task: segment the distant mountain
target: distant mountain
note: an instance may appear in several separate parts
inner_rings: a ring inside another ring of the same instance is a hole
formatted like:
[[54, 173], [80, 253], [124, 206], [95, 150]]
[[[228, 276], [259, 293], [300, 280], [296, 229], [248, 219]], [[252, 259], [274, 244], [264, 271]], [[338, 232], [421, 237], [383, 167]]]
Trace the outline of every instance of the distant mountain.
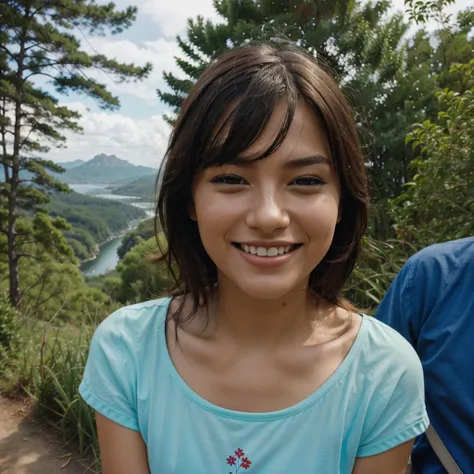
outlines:
[[77, 159], [75, 160], [70, 162], [66, 162], [56, 163], [65, 169], [68, 170], [76, 168], [86, 163], [86, 161], [85, 160]]
[[114, 155], [99, 154], [92, 159], [72, 168], [67, 169], [65, 173], [58, 175], [58, 179], [66, 183], [83, 184], [125, 184], [137, 178], [145, 176], [156, 175], [157, 170], [149, 167], [134, 165], [127, 161], [119, 158]]
[[141, 177], [129, 182], [126, 184], [116, 187], [110, 187], [108, 188], [112, 194], [122, 195], [127, 196], [135, 196], [140, 198], [145, 201], [153, 201], [155, 197], [156, 175], [156, 171], [155, 174]]

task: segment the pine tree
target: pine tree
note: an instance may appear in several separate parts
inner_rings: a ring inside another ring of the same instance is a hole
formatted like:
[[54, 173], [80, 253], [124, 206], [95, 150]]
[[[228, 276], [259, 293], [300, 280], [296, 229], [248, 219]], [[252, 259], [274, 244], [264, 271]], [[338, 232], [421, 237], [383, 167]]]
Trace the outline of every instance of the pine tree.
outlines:
[[[159, 90], [158, 95], [176, 114], [191, 87], [214, 55], [244, 41], [262, 37], [269, 39], [276, 35], [296, 41], [310, 52], [324, 60], [344, 84], [348, 92], [377, 73], [381, 85], [401, 63], [400, 41], [407, 27], [401, 16], [395, 15], [388, 21], [382, 20], [390, 8], [390, 2], [385, 0], [364, 4], [358, 0], [214, 0], [214, 7], [223, 19], [223, 23], [213, 24], [200, 17], [188, 21], [187, 40], [178, 36], [177, 41], [183, 53], [183, 58], [176, 58], [176, 62], [186, 79], [181, 79], [169, 73], [164, 72], [164, 79], [170, 91]], [[166, 117], [172, 123], [173, 117]]]
[[60, 105], [56, 96], [35, 84], [36, 77], [47, 78], [58, 94], [73, 92], [85, 94], [96, 100], [102, 108], [112, 110], [119, 107], [119, 100], [106, 89], [105, 85], [87, 74], [91, 70], [96, 69], [112, 75], [120, 82], [144, 79], [152, 69], [150, 63], [141, 68], [131, 64], [122, 64], [101, 54], [88, 54], [81, 49], [81, 39], [85, 34], [94, 35], [117, 34], [130, 27], [136, 17], [137, 9], [131, 6], [120, 12], [112, 3], [98, 5], [94, 0], [8, 0], [0, 4], [0, 154], [5, 178], [0, 185], [0, 234], [5, 235], [9, 269], [9, 295], [12, 306], [18, 306], [20, 300], [19, 259], [35, 257], [18, 247], [29, 242], [47, 247], [54, 245], [58, 251], [67, 254], [71, 251], [64, 243], [60, 230], [67, 226], [63, 219], [51, 220], [47, 215], [48, 193], [56, 191], [63, 192], [69, 189], [49, 173], [64, 171], [57, 164], [35, 155], [47, 152], [51, 144], [63, 146], [65, 142], [63, 131], [81, 131], [78, 122], [80, 114]]

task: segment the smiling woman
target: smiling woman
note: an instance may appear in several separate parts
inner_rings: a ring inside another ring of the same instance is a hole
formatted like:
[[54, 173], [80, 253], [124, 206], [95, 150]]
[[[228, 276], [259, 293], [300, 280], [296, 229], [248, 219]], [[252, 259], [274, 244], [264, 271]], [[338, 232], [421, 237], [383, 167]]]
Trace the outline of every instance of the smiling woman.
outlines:
[[[330, 249], [339, 217], [340, 201], [340, 179], [336, 168], [331, 161], [331, 151], [324, 128], [310, 106], [304, 103], [296, 104], [285, 138], [269, 159], [264, 158], [267, 146], [275, 141], [284, 122], [287, 106], [281, 101], [275, 104], [275, 108], [264, 131], [250, 147], [229, 162], [210, 167], [198, 173], [194, 183], [192, 200], [204, 249], [218, 269], [243, 292], [258, 297], [279, 298], [299, 286], [304, 288], [307, 284], [308, 275], [318, 266]], [[248, 245], [250, 252], [241, 251], [235, 252], [236, 246], [228, 244]], [[280, 256], [278, 246], [289, 250]], [[273, 256], [269, 258], [267, 250], [273, 247]], [[251, 248], [257, 249], [252, 255]]]
[[166, 261], [177, 282], [173, 296], [122, 308], [106, 319], [95, 333], [80, 393], [96, 411], [104, 474], [154, 473], [285, 472], [339, 474], [404, 474], [413, 439], [427, 428], [421, 365], [411, 346], [387, 326], [357, 312], [343, 297], [342, 288], [354, 267], [367, 221], [368, 192], [364, 162], [350, 109], [333, 79], [315, 61], [291, 44], [252, 44], [232, 50], [209, 64], [185, 101], [173, 131], [161, 173], [162, 181], [156, 211], [168, 245], [157, 259]]

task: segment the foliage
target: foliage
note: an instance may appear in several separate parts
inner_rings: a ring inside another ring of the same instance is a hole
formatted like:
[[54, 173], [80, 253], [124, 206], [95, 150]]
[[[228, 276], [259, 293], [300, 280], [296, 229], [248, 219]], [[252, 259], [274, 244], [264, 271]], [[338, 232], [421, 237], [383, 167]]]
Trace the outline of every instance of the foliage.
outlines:
[[[138, 236], [137, 243], [125, 256], [122, 261], [118, 264], [117, 269], [120, 275], [121, 283], [120, 287], [117, 289], [118, 299], [121, 303], [132, 303], [152, 299], [158, 296], [162, 296], [168, 286], [169, 280], [164, 265], [151, 263], [147, 260], [147, 256], [156, 255], [159, 251], [154, 237], [147, 240], [143, 240]], [[164, 239], [161, 233], [159, 238]]]
[[83, 259], [93, 256], [96, 252], [98, 244], [103, 242], [112, 236], [118, 234], [129, 227], [131, 221], [146, 217], [145, 211], [137, 207], [110, 199], [99, 198], [72, 192], [68, 194], [53, 194], [49, 207], [50, 216], [61, 216], [72, 226], [65, 233], [66, 238], [75, 251], [78, 258]]
[[[93, 288], [87, 285], [78, 266], [67, 260], [63, 261], [58, 260], [46, 251], [39, 252], [32, 243], [29, 249], [36, 257], [28, 261], [21, 261], [19, 268], [19, 273], [22, 280], [22, 290], [18, 308], [25, 317], [29, 317], [39, 320], [48, 320], [53, 316], [58, 323], [73, 322], [81, 324], [89, 318], [91, 314], [100, 319], [116, 306], [109, 296], [98, 288]], [[0, 278], [0, 292], [7, 291], [8, 285], [6, 278]]]
[[378, 241], [368, 236], [363, 239], [363, 249], [356, 266], [344, 290], [345, 295], [351, 303], [355, 305], [358, 309], [369, 314], [373, 313], [383, 298], [393, 279], [401, 269], [408, 258], [416, 252], [415, 247], [409, 243], [394, 239], [390, 239], [385, 241]]
[[120, 259], [123, 259], [126, 254], [139, 242], [139, 239], [143, 240], [147, 240], [155, 235], [154, 224], [154, 219], [150, 218], [141, 222], [138, 227], [126, 233], [123, 238], [120, 246], [117, 251], [117, 253]]
[[66, 192], [68, 188], [48, 172], [62, 173], [63, 169], [58, 165], [37, 155], [48, 152], [50, 144], [64, 146], [65, 140], [64, 131], [79, 131], [78, 119], [80, 115], [64, 106], [47, 90], [37, 85], [37, 78], [49, 79], [49, 84], [58, 94], [73, 92], [87, 95], [97, 101], [102, 108], [115, 109], [120, 105], [118, 99], [108, 92], [105, 85], [88, 76], [87, 72], [96, 69], [112, 74], [121, 82], [144, 78], [150, 73], [151, 64], [139, 68], [131, 64], [121, 64], [100, 54], [87, 54], [81, 47], [80, 37], [72, 33], [95, 35], [116, 34], [129, 27], [136, 18], [136, 8], [129, 7], [123, 11], [116, 10], [113, 3], [101, 5], [92, 0], [63, 0], [59, 2], [39, 2], [35, 0], [14, 0], [0, 4], [0, 115], [0, 158], [4, 173], [4, 179], [0, 186], [0, 232], [7, 236], [7, 248], [9, 264], [9, 289], [12, 305], [17, 306], [20, 300], [20, 286], [18, 269], [20, 258], [28, 256], [17, 250], [17, 220], [25, 214], [43, 212], [48, 200], [48, 191]]
[[[0, 389], [4, 394], [17, 396], [28, 394], [36, 403], [40, 415], [59, 429], [68, 440], [73, 439], [81, 452], [95, 458], [95, 462], [89, 468], [91, 472], [100, 472], [100, 465], [97, 435], [94, 412], [79, 395], [78, 391], [88, 354], [91, 337], [98, 322], [92, 318], [79, 328], [72, 326], [55, 327], [50, 323], [44, 323], [27, 319], [22, 331], [19, 349], [10, 363], [0, 385]], [[95, 466], [97, 471], [90, 468]]]
[[444, 12], [445, 7], [456, 2], [453, 0], [405, 0], [405, 4], [410, 20], [414, 20], [417, 23], [424, 23], [428, 21], [428, 19], [432, 18], [440, 23], [445, 23], [448, 19]]
[[421, 155], [410, 165], [417, 171], [414, 179], [405, 186], [405, 191], [397, 198], [392, 201], [391, 213], [395, 222], [394, 227], [399, 238], [425, 246], [432, 243], [461, 238], [474, 234], [474, 59], [467, 64], [454, 66], [452, 70], [462, 75], [466, 90], [460, 94], [447, 89], [436, 94], [442, 109], [438, 115], [438, 123], [427, 120], [420, 124], [415, 124], [412, 132], [407, 136], [407, 140]]
[[[178, 36], [177, 40], [185, 58], [176, 58], [177, 65], [187, 78], [182, 80], [165, 71], [164, 78], [172, 92], [158, 91], [158, 95], [176, 114], [194, 82], [215, 54], [235, 45], [257, 38], [285, 37], [295, 41], [325, 62], [343, 82], [347, 91], [356, 90], [361, 83], [366, 87], [378, 89], [386, 83], [401, 64], [402, 57], [398, 47], [407, 27], [400, 15], [395, 15], [386, 21], [382, 18], [389, 13], [390, 2], [381, 0], [363, 5], [361, 1], [347, 0], [336, 2], [327, 2], [323, 0], [284, 0], [277, 2], [270, 0], [215, 0], [214, 7], [225, 21], [215, 25], [201, 17], [188, 20], [187, 41]], [[366, 82], [371, 76], [370, 85]]]
[[20, 327], [19, 315], [15, 309], [10, 305], [6, 298], [0, 295], [0, 376], [4, 373], [5, 368], [10, 355], [19, 347], [20, 337], [19, 329]]

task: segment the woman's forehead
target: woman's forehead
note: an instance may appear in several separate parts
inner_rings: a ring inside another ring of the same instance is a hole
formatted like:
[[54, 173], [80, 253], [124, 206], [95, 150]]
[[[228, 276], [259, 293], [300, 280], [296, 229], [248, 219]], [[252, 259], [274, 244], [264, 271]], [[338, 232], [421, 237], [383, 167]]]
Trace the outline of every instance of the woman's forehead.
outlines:
[[[302, 101], [297, 103], [289, 126], [285, 124], [288, 113], [288, 105], [283, 101], [279, 101], [274, 108], [266, 123], [262, 124], [261, 129], [253, 142], [246, 149], [240, 149], [236, 156], [228, 156], [225, 161], [239, 159], [257, 160], [268, 155], [266, 151], [271, 148], [285, 127], [284, 136], [272, 154], [291, 156], [297, 155], [301, 156], [322, 155], [331, 158], [331, 152], [325, 128], [322, 122], [318, 117], [311, 106]], [[220, 128], [216, 133], [215, 142], [213, 147], [215, 150], [229, 148], [229, 135], [231, 131], [236, 110], [239, 105], [237, 101], [229, 109], [221, 123]], [[249, 137], [239, 136], [239, 132], [234, 126], [232, 141], [244, 141]]]

